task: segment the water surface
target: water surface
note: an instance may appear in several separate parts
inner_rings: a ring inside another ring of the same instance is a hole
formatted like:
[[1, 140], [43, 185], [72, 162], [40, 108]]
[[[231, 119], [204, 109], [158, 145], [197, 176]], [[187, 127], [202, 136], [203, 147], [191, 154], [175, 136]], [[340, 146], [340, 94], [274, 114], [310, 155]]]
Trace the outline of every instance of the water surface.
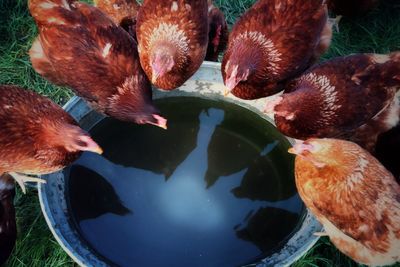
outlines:
[[109, 261], [120, 266], [160, 267], [165, 266], [237, 266], [253, 262], [274, 252], [295, 230], [303, 212], [303, 205], [296, 192], [293, 174], [293, 158], [287, 153], [288, 143], [274, 127], [246, 109], [229, 103], [183, 97], [158, 100], [157, 105], [169, 122], [168, 131], [152, 126], [141, 126], [108, 118], [104, 119], [91, 130], [92, 135], [105, 151], [103, 157], [87, 152], [66, 171], [69, 175], [67, 195], [70, 209], [80, 233], [93, 249]]

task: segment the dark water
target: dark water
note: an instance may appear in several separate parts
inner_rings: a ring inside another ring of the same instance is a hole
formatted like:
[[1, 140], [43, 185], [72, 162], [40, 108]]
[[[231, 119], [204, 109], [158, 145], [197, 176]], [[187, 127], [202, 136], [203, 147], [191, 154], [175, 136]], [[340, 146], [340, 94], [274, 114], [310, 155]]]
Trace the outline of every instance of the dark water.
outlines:
[[155, 267], [160, 266], [237, 266], [250, 263], [270, 254], [294, 232], [303, 213], [303, 205], [296, 192], [292, 168], [294, 159], [287, 153], [288, 143], [273, 127], [245, 109], [228, 103], [179, 97], [161, 100], [156, 103], [170, 123], [167, 131], [151, 126], [140, 126], [106, 118], [93, 128], [91, 134], [105, 150], [104, 157], [89, 153], [85, 154], [66, 172], [70, 172], [68, 196], [69, 202], [77, 227], [92, 248], [111, 262], [121, 266]]

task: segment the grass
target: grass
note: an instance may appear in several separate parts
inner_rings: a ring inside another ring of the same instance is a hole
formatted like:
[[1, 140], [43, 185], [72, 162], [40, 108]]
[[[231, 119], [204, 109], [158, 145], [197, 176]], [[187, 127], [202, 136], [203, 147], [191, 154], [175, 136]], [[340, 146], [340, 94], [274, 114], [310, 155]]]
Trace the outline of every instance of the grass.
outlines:
[[[14, 84], [29, 88], [49, 97], [59, 104], [65, 103], [72, 95], [68, 89], [55, 86], [43, 79], [32, 69], [27, 53], [37, 32], [35, 25], [27, 10], [26, 0], [0, 0], [0, 84]], [[391, 51], [400, 50], [400, 3], [396, 0], [386, 0], [375, 10], [364, 16], [357, 18], [343, 18], [340, 24], [340, 33], [334, 33], [334, 40], [328, 53], [324, 55], [323, 60], [338, 56], [361, 52], [369, 52], [386, 53]], [[28, 194], [24, 195], [18, 190], [15, 202], [17, 213], [18, 234], [19, 235], [15, 249], [6, 266], [75, 266], [72, 261], [58, 245], [48, 229], [40, 210], [36, 190], [32, 189]], [[318, 266], [332, 267], [337, 266], [359, 266], [336, 250], [326, 238], [322, 238], [306, 255], [293, 265], [293, 267]], [[252, 4], [255, 0], [215, 0], [216, 4], [221, 7], [230, 25]], [[400, 267], [400, 263], [395, 266]]]

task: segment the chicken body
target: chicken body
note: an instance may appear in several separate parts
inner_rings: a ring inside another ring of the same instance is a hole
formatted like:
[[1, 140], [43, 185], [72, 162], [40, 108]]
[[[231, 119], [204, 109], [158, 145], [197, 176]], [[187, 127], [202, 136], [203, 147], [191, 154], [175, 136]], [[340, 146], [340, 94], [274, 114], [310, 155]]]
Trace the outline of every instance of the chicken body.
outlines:
[[366, 151], [354, 143], [346, 141], [333, 139], [310, 139], [302, 143], [298, 143], [289, 151], [297, 155], [295, 162], [296, 185], [301, 198], [310, 210], [323, 225], [326, 232], [333, 244], [341, 251], [356, 261], [371, 266], [388, 265], [400, 261], [400, 187], [396, 182], [392, 174], [385, 169], [378, 161]]
[[137, 33], [140, 61], [143, 68], [147, 75], [154, 85], [161, 89], [168, 90], [172, 90], [180, 86], [192, 76], [198, 69], [205, 58], [208, 42], [207, 0], [165, 0], [163, 1], [145, 0], [139, 12], [137, 22]]
[[332, 33], [331, 29], [332, 25], [328, 22], [327, 9], [323, 0], [302, 0], [298, 1], [290, 0], [259, 0], [244, 14], [234, 26], [229, 37], [228, 48], [224, 56], [221, 69], [225, 85], [236, 96], [243, 99], [255, 99], [275, 94], [283, 89], [283, 84], [289, 79], [293, 78], [304, 70], [329, 47]]
[[122, 27], [136, 40], [136, 19], [139, 8], [140, 7], [136, 0], [94, 0], [95, 5], [112, 19], [114, 23]]
[[328, 9], [338, 15], [351, 16], [355, 16], [360, 15], [368, 11], [374, 7], [379, 3], [379, 0], [329, 0], [327, 1], [328, 5]]
[[142, 124], [149, 123], [165, 128], [166, 120], [160, 116], [159, 112], [152, 103], [152, 93], [150, 84], [139, 64], [136, 42], [128, 33], [120, 27], [113, 23], [111, 19], [97, 8], [84, 3], [61, 0], [30, 0], [29, 5], [30, 11], [39, 28], [39, 36], [34, 42], [30, 51], [30, 56], [34, 69], [40, 74], [52, 82], [61, 85], [66, 85], [70, 87], [96, 109], [100, 112], [120, 120]]
[[212, 61], [218, 61], [219, 54], [223, 52], [226, 48], [229, 33], [226, 20], [224, 15], [220, 9], [213, 4], [212, 0], [208, 0], [208, 9], [209, 31], [209, 35], [208, 39], [209, 41], [206, 55], [205, 60]]
[[291, 137], [303, 140], [312, 137], [329, 137], [352, 138], [359, 143], [369, 149], [373, 147], [379, 134], [388, 130], [396, 125], [399, 120], [399, 104], [397, 91], [400, 87], [400, 53], [393, 53], [389, 55], [365, 54], [357, 54], [333, 59], [313, 67], [288, 85], [283, 95], [274, 103], [267, 103], [268, 109], [275, 111], [275, 121], [278, 129], [284, 134]]
[[0, 265], [5, 263], [9, 257], [14, 247], [17, 236], [16, 221], [14, 203], [13, 204], [15, 194], [14, 181], [10, 175], [5, 174], [0, 177]]
[[0, 86], [0, 175], [7, 173], [42, 174], [50, 173], [59, 170], [68, 165], [78, 158], [82, 151], [89, 151], [101, 153], [100, 147], [90, 138], [88, 134], [79, 127], [77, 123], [68, 113], [48, 99], [30, 91], [13, 86]]

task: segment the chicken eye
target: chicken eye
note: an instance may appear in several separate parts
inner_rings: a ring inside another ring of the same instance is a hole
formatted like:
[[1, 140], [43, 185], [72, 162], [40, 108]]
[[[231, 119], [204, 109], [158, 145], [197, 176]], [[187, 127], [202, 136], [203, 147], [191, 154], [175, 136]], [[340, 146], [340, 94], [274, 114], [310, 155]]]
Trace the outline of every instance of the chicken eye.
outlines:
[[76, 143], [77, 146], [82, 147], [87, 147], [88, 144], [85, 142], [81, 140], [77, 140]]

